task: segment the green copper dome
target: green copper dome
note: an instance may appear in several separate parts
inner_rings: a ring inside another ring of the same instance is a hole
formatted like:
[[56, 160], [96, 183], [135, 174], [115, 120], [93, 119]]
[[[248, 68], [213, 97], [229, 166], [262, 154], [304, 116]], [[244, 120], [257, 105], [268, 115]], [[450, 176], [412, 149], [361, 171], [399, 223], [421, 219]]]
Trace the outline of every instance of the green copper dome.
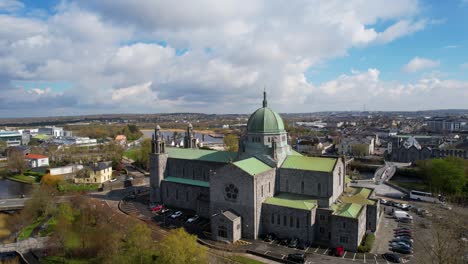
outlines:
[[285, 131], [284, 124], [282, 118], [275, 112], [269, 108], [267, 106], [266, 96], [266, 92], [264, 92], [264, 96], [263, 107], [256, 110], [250, 117], [247, 124], [247, 131], [254, 133], [276, 133]]

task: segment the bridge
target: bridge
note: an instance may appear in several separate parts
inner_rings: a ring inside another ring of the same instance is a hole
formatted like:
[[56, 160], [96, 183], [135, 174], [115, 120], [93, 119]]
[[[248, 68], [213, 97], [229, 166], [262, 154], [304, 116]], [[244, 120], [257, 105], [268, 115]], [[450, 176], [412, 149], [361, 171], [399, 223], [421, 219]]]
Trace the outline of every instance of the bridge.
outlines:
[[27, 239], [14, 243], [4, 244], [0, 244], [0, 253], [13, 252], [18, 252], [22, 254], [34, 249], [40, 249], [45, 247], [49, 239], [48, 237], [40, 237], [38, 238], [31, 238]]
[[19, 210], [23, 208], [26, 201], [30, 199], [31, 198], [13, 198], [9, 199], [4, 199], [0, 200], [0, 211], [10, 211]]

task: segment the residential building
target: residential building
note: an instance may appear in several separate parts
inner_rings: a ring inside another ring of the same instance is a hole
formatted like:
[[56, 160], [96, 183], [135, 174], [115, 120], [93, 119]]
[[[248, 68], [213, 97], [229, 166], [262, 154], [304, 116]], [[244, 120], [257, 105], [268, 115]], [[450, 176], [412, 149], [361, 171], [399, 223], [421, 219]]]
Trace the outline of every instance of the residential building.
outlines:
[[42, 167], [46, 167], [49, 166], [49, 158], [46, 156], [40, 154], [28, 153], [25, 156], [25, 160], [29, 161], [28, 162], [28, 165], [32, 168]]
[[110, 180], [112, 177], [112, 166], [111, 162], [95, 162], [84, 165], [82, 170], [78, 171], [74, 179], [74, 183], [103, 183]]
[[183, 148], [166, 147], [159, 125], [155, 129], [150, 157], [150, 198], [153, 203], [162, 203], [168, 206], [195, 211], [199, 215], [210, 219], [211, 225], [212, 239], [229, 242], [234, 242], [241, 238], [257, 239], [259, 235], [274, 232], [283, 237], [294, 237], [329, 247], [343, 246], [346, 250], [356, 251], [366, 232], [375, 232], [380, 214], [379, 204], [375, 198], [372, 189], [358, 188], [347, 188], [345, 181], [345, 164], [342, 158], [334, 157], [306, 157], [291, 149], [281, 116], [267, 106], [266, 93], [264, 93], [263, 106], [254, 112], [249, 118], [246, 131], [240, 139], [238, 152], [215, 151], [198, 149], [194, 136], [193, 129], [189, 124], [185, 135]]
[[117, 135], [115, 138], [115, 142], [118, 144], [125, 146], [127, 142], [127, 139], [125, 135]]
[[339, 155], [361, 156], [374, 155], [374, 151], [376, 143], [376, 136], [367, 136], [363, 137], [357, 136], [352, 137], [343, 137], [337, 145], [337, 151]]
[[429, 131], [438, 132], [451, 132], [468, 131], [468, 119], [461, 118], [443, 117], [436, 117], [429, 119], [426, 121], [427, 127]]

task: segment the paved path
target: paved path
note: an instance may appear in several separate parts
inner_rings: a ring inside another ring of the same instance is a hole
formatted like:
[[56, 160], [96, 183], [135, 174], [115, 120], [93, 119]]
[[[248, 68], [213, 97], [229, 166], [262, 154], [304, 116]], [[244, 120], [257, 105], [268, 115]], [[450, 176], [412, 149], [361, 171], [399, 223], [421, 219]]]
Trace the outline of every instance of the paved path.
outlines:
[[8, 252], [12, 252], [16, 251], [20, 253], [25, 253], [31, 250], [32, 249], [39, 249], [44, 247], [46, 243], [49, 238], [45, 237], [40, 237], [42, 238], [31, 238], [14, 243], [6, 244], [1, 244], [0, 247], [0, 253]]
[[14, 198], [12, 199], [6, 199], [0, 200], [0, 211], [18, 210], [24, 207], [24, 203], [29, 199], [27, 198]]

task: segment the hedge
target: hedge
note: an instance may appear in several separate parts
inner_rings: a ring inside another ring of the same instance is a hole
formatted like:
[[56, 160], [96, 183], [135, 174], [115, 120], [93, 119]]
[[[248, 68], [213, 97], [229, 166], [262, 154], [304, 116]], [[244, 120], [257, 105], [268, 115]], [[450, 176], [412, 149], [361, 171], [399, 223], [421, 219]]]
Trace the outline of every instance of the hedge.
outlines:
[[373, 234], [367, 234], [363, 240], [361, 244], [358, 248], [358, 252], [363, 253], [371, 252], [369, 251], [372, 249], [375, 239], [375, 235]]

